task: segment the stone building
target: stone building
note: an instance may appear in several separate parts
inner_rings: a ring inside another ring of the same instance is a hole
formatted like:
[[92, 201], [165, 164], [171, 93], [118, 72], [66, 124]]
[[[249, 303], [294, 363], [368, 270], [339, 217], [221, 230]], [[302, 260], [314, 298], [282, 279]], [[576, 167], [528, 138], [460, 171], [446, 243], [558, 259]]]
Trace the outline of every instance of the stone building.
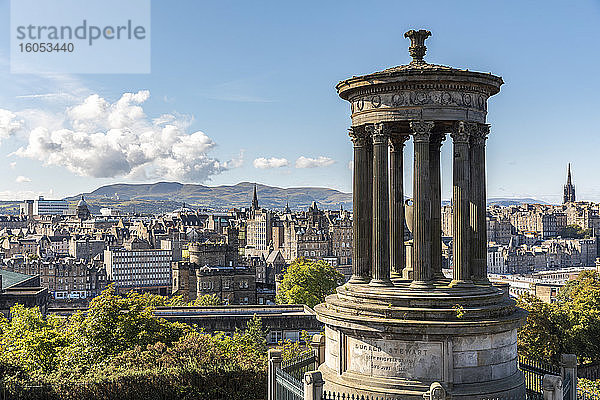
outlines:
[[331, 254], [330, 245], [331, 241], [328, 233], [323, 230], [310, 226], [306, 228], [302, 227], [296, 230], [296, 234], [297, 240], [296, 244], [298, 257], [316, 260], [322, 259]]
[[256, 304], [256, 273], [253, 267], [208, 266], [202, 266], [196, 269], [196, 290], [197, 296], [208, 295], [214, 294], [222, 300], [224, 305], [241, 305]]
[[581, 202], [577, 203], [569, 203], [563, 206], [564, 212], [566, 216], [566, 225], [576, 225], [583, 229], [592, 229], [596, 234], [600, 233], [600, 216], [598, 208], [598, 204], [594, 204], [585, 202]]
[[47, 289], [53, 301], [89, 299], [99, 294], [105, 287], [107, 283], [106, 271], [102, 265], [96, 265], [89, 261], [68, 257], [49, 260], [29, 259], [21, 257], [15, 257], [4, 260], [4, 268], [9, 271], [34, 276], [39, 276], [39, 284], [43, 287]]
[[452, 211], [452, 206], [448, 205], [444, 205], [441, 209], [441, 222], [442, 236], [448, 237], [452, 237], [452, 228], [453, 230], [452, 220], [453, 216]]
[[245, 229], [246, 255], [250, 256], [263, 255], [269, 251], [269, 246], [272, 246], [272, 240], [273, 212], [259, 207], [257, 196], [256, 185], [254, 189], [252, 205], [249, 218], [245, 221]]
[[83, 237], [72, 237], [69, 243], [68, 252], [70, 256], [79, 259], [90, 260], [100, 254], [103, 254], [107, 243], [103, 240], [99, 240], [89, 236]]
[[69, 255], [69, 244], [70, 236], [49, 236], [45, 235], [40, 238], [39, 243], [39, 251], [40, 255], [44, 256], [57, 257], [65, 256]]
[[487, 258], [487, 269], [488, 273], [495, 274], [506, 274], [508, 271], [504, 259], [504, 254], [502, 246], [496, 245], [488, 245]]
[[233, 266], [238, 264], [239, 255], [236, 248], [222, 241], [217, 243], [205, 242], [207, 243], [196, 243], [188, 245], [190, 258], [190, 262], [200, 266], [208, 265], [209, 266]]
[[329, 236], [331, 240], [330, 251], [331, 255], [338, 260], [339, 265], [350, 265], [352, 262], [352, 220], [348, 212], [340, 210], [339, 214], [326, 213]]
[[222, 300], [223, 304], [229, 305], [238, 304], [256, 304], [256, 274], [255, 267], [251, 266], [221, 266], [223, 265], [210, 266], [206, 265], [200, 266], [194, 263], [182, 261], [173, 263], [172, 268], [172, 291], [173, 295], [182, 295], [187, 299], [191, 301], [204, 295], [215, 295]]
[[487, 220], [487, 233], [489, 242], [493, 242], [502, 245], [508, 245], [513, 234], [512, 231], [512, 226], [509, 220], [503, 217], [491, 215], [488, 215]]

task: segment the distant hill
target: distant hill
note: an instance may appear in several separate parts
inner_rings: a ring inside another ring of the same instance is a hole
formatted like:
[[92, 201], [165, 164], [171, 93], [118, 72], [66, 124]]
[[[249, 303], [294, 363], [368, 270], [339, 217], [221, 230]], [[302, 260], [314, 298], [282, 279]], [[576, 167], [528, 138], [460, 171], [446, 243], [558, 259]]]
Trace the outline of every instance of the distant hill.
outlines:
[[551, 204], [537, 199], [529, 198], [487, 198], [487, 205], [494, 205], [507, 206], [523, 204]]
[[[209, 209], [220, 209], [249, 207], [251, 203], [254, 184], [249, 182], [242, 182], [235, 185], [208, 186], [193, 184], [183, 184], [175, 182], [159, 182], [151, 184], [115, 184], [103, 186], [89, 193], [83, 193], [92, 213], [98, 214], [101, 207], [111, 207], [126, 212], [158, 213], [171, 211], [180, 207], [184, 202], [192, 208]], [[305, 209], [315, 200], [321, 209], [338, 209], [341, 205], [347, 210], [352, 210], [352, 194], [338, 191], [333, 189], [312, 187], [282, 188], [257, 184], [257, 193], [260, 206], [272, 209], [283, 209], [288, 201], [291, 209], [296, 210]], [[495, 204], [505, 206], [527, 203], [549, 204], [532, 198], [488, 198], [487, 205]], [[0, 214], [18, 214], [19, 208], [19, 201], [0, 201]], [[73, 209], [82, 194], [80, 194], [66, 198]], [[446, 199], [442, 204], [451, 204]]]
[[[537, 199], [529, 198], [507, 198], [493, 197], [487, 199], [487, 205], [494, 205], [507, 206], [523, 204], [551, 204]], [[443, 200], [442, 203], [444, 205], [449, 205], [451, 204], [450, 200]]]
[[[116, 184], [103, 186], [89, 193], [83, 193], [93, 213], [101, 207], [114, 207], [129, 212], [134, 210], [142, 212], [160, 212], [171, 211], [180, 207], [183, 202], [194, 208], [219, 209], [249, 207], [251, 204], [254, 184], [249, 182], [242, 182], [232, 186], [224, 185], [214, 187], [194, 184], [183, 184], [175, 182], [160, 182], [152, 184]], [[352, 194], [326, 188], [307, 187], [291, 188], [282, 188], [256, 184], [259, 206], [272, 209], [283, 209], [288, 201], [291, 209], [305, 209], [314, 201], [323, 209], [337, 209], [341, 206], [348, 210], [352, 208]], [[81, 195], [65, 198], [71, 202], [75, 202]]]

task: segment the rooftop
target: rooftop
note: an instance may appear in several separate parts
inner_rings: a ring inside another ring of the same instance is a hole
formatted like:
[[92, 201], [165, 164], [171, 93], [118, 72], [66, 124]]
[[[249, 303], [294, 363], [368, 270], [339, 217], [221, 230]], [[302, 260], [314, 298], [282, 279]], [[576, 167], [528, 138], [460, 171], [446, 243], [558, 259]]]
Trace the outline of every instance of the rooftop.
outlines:
[[0, 269], [0, 275], [2, 278], [2, 290], [18, 284], [31, 278], [33, 276], [14, 272], [6, 270]]

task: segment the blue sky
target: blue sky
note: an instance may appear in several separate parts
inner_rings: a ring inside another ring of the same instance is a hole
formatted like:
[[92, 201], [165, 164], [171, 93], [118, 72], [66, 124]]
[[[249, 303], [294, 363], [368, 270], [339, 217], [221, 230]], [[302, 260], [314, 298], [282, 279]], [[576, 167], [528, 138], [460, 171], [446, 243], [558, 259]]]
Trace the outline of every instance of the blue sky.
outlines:
[[[402, 34], [413, 27], [431, 29], [426, 61], [498, 74], [506, 81], [500, 93], [490, 100], [488, 120], [493, 126], [488, 145], [488, 197], [533, 197], [556, 203], [561, 199], [567, 163], [571, 162], [579, 199], [600, 201], [600, 167], [598, 127], [600, 123], [600, 2], [596, 1], [502, 1], [380, 1], [373, 3], [354, 1], [335, 2], [229, 1], [152, 1], [151, 73], [42, 76], [9, 74], [9, 1], [1, 0], [0, 5], [4, 33], [0, 38], [0, 107], [26, 123], [0, 139], [1, 199], [20, 198], [40, 193], [56, 197], [92, 190], [106, 183], [175, 180], [213, 185], [251, 181], [280, 186], [326, 186], [350, 192], [352, 147], [346, 132], [350, 124], [348, 104], [337, 97], [334, 87], [339, 80], [409, 62], [408, 41]], [[83, 163], [72, 153], [57, 154], [34, 148], [30, 137], [39, 126], [52, 133], [63, 128], [65, 117], [93, 103], [129, 112], [142, 112], [130, 123], [147, 125], [163, 115], [177, 127], [175, 135], [181, 141], [179, 154], [133, 167], [121, 164], [113, 153]], [[450, 140], [443, 147], [443, 198], [449, 198], [451, 181]], [[410, 142], [405, 153], [406, 183], [411, 181], [412, 155]], [[191, 156], [200, 160], [192, 170], [181, 170]]]

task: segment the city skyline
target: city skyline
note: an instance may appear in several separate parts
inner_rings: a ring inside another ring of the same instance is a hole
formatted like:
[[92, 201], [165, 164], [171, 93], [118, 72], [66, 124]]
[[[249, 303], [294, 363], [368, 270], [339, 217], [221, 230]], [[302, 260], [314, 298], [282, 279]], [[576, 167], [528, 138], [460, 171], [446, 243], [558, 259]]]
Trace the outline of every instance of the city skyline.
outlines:
[[[595, 151], [600, 141], [595, 135], [598, 78], [594, 70], [600, 56], [591, 50], [600, 34], [596, 21], [600, 11], [597, 2], [579, 2], [577, 8], [556, 2], [546, 3], [544, 17], [535, 5], [516, 3], [502, 8], [471, 2], [450, 5], [439, 2], [412, 4], [381, 3], [359, 14], [350, 2], [342, 11], [332, 5], [312, 3], [305, 7], [272, 3], [261, 7], [229, 3], [197, 5], [187, 1], [168, 6], [154, 1], [152, 12], [152, 73], [145, 75], [68, 75], [54, 76], [10, 75], [8, 38], [0, 41], [0, 81], [5, 89], [0, 95], [0, 159], [6, 175], [0, 187], [0, 200], [42, 196], [61, 197], [89, 191], [106, 184], [175, 181], [213, 186], [248, 181], [282, 187], [317, 186], [351, 192], [351, 146], [347, 138], [348, 108], [338, 98], [333, 85], [357, 71], [368, 72], [410, 62], [404, 30], [415, 25], [431, 28], [433, 35], [428, 41], [427, 62], [469, 67], [503, 76], [502, 96], [492, 99], [491, 131], [488, 155], [488, 197], [530, 197], [557, 204], [561, 201], [567, 165], [570, 161], [578, 199], [600, 201], [600, 187], [594, 173], [600, 166]], [[107, 134], [113, 128], [130, 128], [129, 149], [144, 144], [145, 132], [151, 131], [154, 158], [136, 160], [131, 150], [110, 146], [121, 139]], [[449, 199], [451, 180], [450, 146], [442, 147], [442, 198]], [[405, 182], [412, 181], [412, 142], [405, 151]], [[81, 134], [87, 147], [72, 142], [73, 131]], [[7, 26], [9, 4], [5, 0], [0, 5]], [[456, 9], [451, 20], [445, 17], [449, 7]], [[177, 24], [168, 23], [176, 16], [182, 20]], [[405, 191], [409, 196], [413, 189], [406, 184]], [[477, 52], [485, 46], [495, 51]], [[41, 146], [49, 141], [58, 146]]]

